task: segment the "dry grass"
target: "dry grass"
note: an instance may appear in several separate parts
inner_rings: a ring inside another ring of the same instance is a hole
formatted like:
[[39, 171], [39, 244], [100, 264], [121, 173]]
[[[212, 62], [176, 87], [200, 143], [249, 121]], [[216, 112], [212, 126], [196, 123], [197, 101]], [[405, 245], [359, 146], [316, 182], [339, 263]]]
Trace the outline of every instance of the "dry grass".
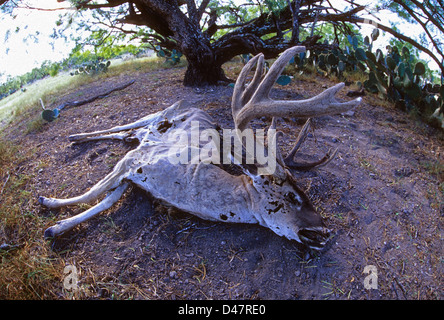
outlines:
[[56, 298], [54, 286], [58, 286], [63, 268], [60, 260], [49, 249], [46, 242], [41, 238], [41, 230], [49, 218], [36, 215], [33, 210], [34, 202], [32, 198], [32, 188], [29, 184], [30, 175], [16, 170], [18, 164], [27, 157], [30, 150], [20, 150], [19, 146], [7, 141], [0, 141], [0, 161], [1, 165], [0, 174], [1, 179], [0, 222], [0, 261], [0, 299], [41, 299]]

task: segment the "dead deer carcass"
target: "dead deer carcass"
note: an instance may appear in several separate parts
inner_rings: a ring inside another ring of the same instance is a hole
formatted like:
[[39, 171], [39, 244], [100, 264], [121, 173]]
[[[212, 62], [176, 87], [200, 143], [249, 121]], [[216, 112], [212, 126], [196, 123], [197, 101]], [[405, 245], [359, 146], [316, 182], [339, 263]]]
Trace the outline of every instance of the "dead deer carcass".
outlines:
[[[189, 138], [193, 139], [193, 126], [212, 137], [212, 152], [220, 151], [217, 128], [208, 114], [199, 109], [184, 107], [181, 101], [160, 112], [149, 115], [133, 123], [101, 131], [70, 136], [71, 141], [79, 142], [103, 139], [138, 140], [139, 145], [118, 162], [113, 171], [83, 195], [69, 199], [39, 198], [41, 204], [50, 208], [93, 202], [106, 192], [111, 191], [102, 201], [79, 215], [60, 221], [45, 231], [45, 236], [52, 237], [59, 235], [110, 207], [120, 198], [131, 182], [163, 202], [204, 219], [223, 222], [259, 224], [270, 229], [277, 234], [302, 243], [313, 249], [321, 249], [328, 238], [328, 232], [320, 216], [314, 209], [306, 195], [298, 188], [290, 169], [305, 169], [325, 164], [332, 159], [335, 153], [329, 154], [316, 163], [300, 165], [294, 161], [294, 156], [307, 133], [310, 124], [309, 118], [301, 131], [291, 152], [284, 158], [278, 148], [270, 152], [270, 146], [276, 146], [275, 118], [286, 116], [308, 118], [321, 115], [342, 113], [359, 104], [360, 98], [344, 103], [338, 102], [334, 96], [344, 85], [339, 84], [310, 99], [293, 101], [278, 101], [269, 99], [269, 92], [287, 63], [296, 53], [304, 51], [305, 47], [294, 47], [285, 51], [275, 62], [266, 74], [264, 67], [264, 56], [260, 54], [251, 59], [242, 70], [235, 85], [232, 100], [232, 113], [236, 129], [231, 131], [243, 146], [243, 158], [253, 155], [254, 162], [247, 165], [241, 162], [242, 156], [230, 151], [222, 157], [236, 163], [242, 174], [230, 174], [217, 161], [208, 151], [208, 144], [189, 142]], [[256, 136], [256, 151], [246, 146], [242, 136], [252, 119], [265, 116], [274, 117], [267, 133], [268, 149], [264, 151], [270, 163], [275, 160], [272, 170], [257, 162], [257, 151], [263, 142]], [[256, 69], [253, 79], [246, 86], [246, 77], [256, 64]], [[177, 154], [186, 156], [187, 164], [177, 161]], [[209, 156], [202, 158], [202, 151]]]

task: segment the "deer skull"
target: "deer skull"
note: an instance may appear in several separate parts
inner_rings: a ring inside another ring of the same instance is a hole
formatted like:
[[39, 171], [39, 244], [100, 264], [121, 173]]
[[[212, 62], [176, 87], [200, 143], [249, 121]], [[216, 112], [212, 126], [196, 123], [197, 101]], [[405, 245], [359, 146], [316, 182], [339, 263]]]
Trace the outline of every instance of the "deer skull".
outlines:
[[[234, 139], [244, 147], [240, 153], [233, 152], [232, 148], [222, 156], [213, 156], [221, 150], [220, 135], [210, 116], [201, 110], [186, 107], [182, 100], [162, 111], [147, 116], [133, 123], [95, 132], [69, 136], [70, 141], [78, 142], [103, 139], [137, 140], [139, 145], [118, 162], [113, 171], [83, 195], [69, 199], [39, 198], [39, 202], [46, 207], [53, 208], [96, 201], [105, 192], [111, 191], [102, 201], [79, 215], [61, 221], [44, 231], [47, 237], [57, 236], [109, 208], [120, 198], [131, 183], [145, 190], [164, 203], [207, 220], [226, 222], [259, 224], [270, 229], [278, 235], [305, 244], [312, 249], [321, 249], [325, 244], [329, 234], [320, 215], [315, 211], [307, 196], [298, 187], [290, 169], [307, 169], [328, 163], [336, 153], [328, 154], [319, 161], [311, 164], [300, 164], [294, 161], [294, 156], [306, 136], [310, 123], [309, 118], [303, 127], [291, 152], [284, 158], [276, 145], [276, 141], [282, 134], [276, 131], [275, 117], [287, 116], [308, 118], [320, 115], [342, 113], [359, 104], [360, 98], [344, 103], [338, 102], [334, 96], [344, 85], [339, 84], [310, 99], [293, 101], [278, 101], [268, 98], [271, 88], [288, 62], [296, 53], [305, 51], [305, 47], [294, 47], [285, 51], [275, 62], [266, 74], [264, 70], [264, 56], [260, 54], [251, 59], [242, 70], [235, 85], [232, 100], [232, 113], [235, 125]], [[257, 138], [255, 149], [247, 148], [242, 137], [252, 119], [264, 116], [273, 116], [266, 143]], [[257, 162], [257, 151], [261, 146], [269, 161], [275, 159], [273, 170], [264, 170], [264, 165]], [[211, 142], [193, 141], [193, 128], [211, 137]], [[229, 172], [223, 165], [227, 159], [239, 165], [238, 173]], [[246, 86], [246, 77], [256, 64], [256, 70], [252, 81]], [[249, 165], [241, 162], [250, 155], [255, 161]], [[183, 155], [182, 162], [172, 161], [178, 154]]]

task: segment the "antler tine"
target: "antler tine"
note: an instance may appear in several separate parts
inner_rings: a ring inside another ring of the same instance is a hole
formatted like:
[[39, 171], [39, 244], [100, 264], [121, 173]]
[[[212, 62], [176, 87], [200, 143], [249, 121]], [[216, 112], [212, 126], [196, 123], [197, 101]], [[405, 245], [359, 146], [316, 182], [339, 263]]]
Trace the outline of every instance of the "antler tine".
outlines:
[[313, 168], [318, 167], [324, 166], [334, 159], [337, 153], [338, 149], [336, 148], [332, 153], [330, 149], [325, 156], [321, 159], [317, 161], [308, 163], [300, 163], [296, 162], [291, 158], [292, 159], [285, 158], [285, 166], [289, 168], [301, 171], [309, 170]]
[[258, 62], [257, 62], [255, 74], [251, 82], [245, 90], [242, 96], [242, 102], [241, 100], [242, 105], [245, 105], [250, 99], [253, 94], [256, 90], [263, 78], [265, 73], [264, 62], [264, 55], [259, 53], [258, 58]]
[[[236, 127], [242, 130], [245, 129], [249, 121], [255, 116], [251, 116], [247, 121], [238, 122], [238, 116], [248, 104], [255, 104], [265, 98], [265, 99], [269, 100], [268, 95], [273, 85], [290, 59], [298, 52], [305, 52], [305, 47], [301, 46], [297, 46], [286, 50], [274, 63], [264, 77], [264, 57], [262, 53], [255, 56], [246, 64], [239, 75], [234, 88], [232, 103], [232, 112]], [[256, 72], [252, 81], [245, 91], [244, 88], [246, 77], [257, 61], [258, 61]]]
[[[274, 117], [294, 117], [307, 118], [330, 114], [336, 114], [344, 112], [360, 104], [361, 98], [342, 103], [336, 100], [335, 96], [338, 91], [344, 87], [344, 83], [340, 83], [309, 99], [301, 100], [273, 100], [269, 98], [269, 94], [272, 87], [280, 75], [290, 59], [296, 54], [301, 52], [305, 52], [305, 47], [301, 46], [295, 46], [284, 51], [271, 67], [265, 76], [263, 66], [264, 60], [264, 56], [260, 54], [251, 59], [242, 70], [236, 82], [233, 94], [232, 105], [232, 113], [236, 128], [240, 131], [244, 130], [252, 119], [265, 116]], [[335, 156], [336, 150], [331, 156], [329, 152], [323, 159], [315, 163], [300, 165], [294, 162], [293, 157], [300, 145], [304, 139], [310, 122], [307, 122], [298, 138], [297, 144], [284, 160], [280, 150], [275, 151], [278, 164], [276, 173], [272, 175], [281, 180], [285, 176], [284, 167], [293, 168], [305, 168], [312, 167], [328, 163]], [[253, 79], [245, 90], [246, 77], [257, 62], [256, 72]], [[274, 118], [268, 134], [275, 132], [276, 125], [276, 121]], [[282, 134], [280, 133], [273, 138], [280, 138]]]
[[[232, 102], [232, 110], [233, 118], [236, 119], [237, 113], [241, 110], [245, 103], [246, 97], [246, 93], [249, 93], [250, 97], [253, 92], [253, 85], [257, 86], [263, 74], [263, 54], [261, 53], [249, 60], [249, 61], [243, 68], [240, 73], [238, 77], [233, 91]], [[258, 66], [254, 77], [247, 89], [244, 89], [247, 76], [258, 60], [259, 60]]]
[[292, 149], [288, 154], [283, 161], [285, 166], [292, 169], [301, 170], [308, 170], [312, 168], [317, 167], [323, 166], [329, 163], [336, 155], [338, 149], [336, 149], [331, 153], [330, 149], [325, 156], [321, 159], [317, 161], [310, 163], [299, 163], [294, 161], [294, 157], [295, 155], [306, 138], [309, 130], [311, 126], [311, 120], [309, 117], [303, 127], [299, 133], [295, 143]]
[[304, 51], [304, 47], [297, 46], [286, 50], [276, 61], [272, 66], [248, 102], [237, 110], [235, 117], [235, 123], [240, 130], [245, 129], [250, 121], [254, 118], [265, 116], [278, 117], [295, 117], [306, 118], [323, 115], [343, 113], [360, 104], [362, 98], [358, 98], [350, 101], [341, 103], [336, 100], [335, 95], [338, 91], [344, 87], [344, 83], [339, 83], [316, 96], [305, 100], [271, 100], [268, 96], [272, 86], [281, 73], [283, 69], [294, 54]]
[[242, 129], [245, 128], [249, 121], [254, 118], [263, 116], [286, 117], [295, 117], [306, 118], [331, 114], [337, 114], [345, 112], [361, 103], [362, 97], [350, 101], [341, 103], [336, 100], [335, 95], [338, 91], [344, 87], [344, 83], [339, 83], [316, 96], [305, 100], [273, 100], [266, 98], [258, 101], [255, 96], [259, 90], [256, 91], [255, 94], [250, 101], [237, 115], [237, 120], [238, 127]]
[[[277, 131], [276, 134], [276, 160], [279, 165], [284, 166], [285, 166], [285, 161], [283, 157], [280, 149], [278, 143], [279, 139], [283, 137], [283, 132], [281, 131]], [[277, 118], [273, 116], [269, 129], [274, 130], [276, 131], [277, 125]]]
[[274, 84], [278, 78], [289, 61], [295, 54], [305, 52], [306, 50], [304, 46], [297, 46], [290, 48], [283, 52], [280, 56], [273, 64], [270, 68], [265, 77], [257, 89], [256, 93], [252, 99], [251, 103], [259, 102], [264, 99], [267, 99], [271, 89]]
[[293, 159], [295, 154], [297, 152], [307, 136], [311, 123], [311, 119], [309, 117], [300, 132], [292, 149], [288, 154], [284, 161], [288, 162], [288, 161]]

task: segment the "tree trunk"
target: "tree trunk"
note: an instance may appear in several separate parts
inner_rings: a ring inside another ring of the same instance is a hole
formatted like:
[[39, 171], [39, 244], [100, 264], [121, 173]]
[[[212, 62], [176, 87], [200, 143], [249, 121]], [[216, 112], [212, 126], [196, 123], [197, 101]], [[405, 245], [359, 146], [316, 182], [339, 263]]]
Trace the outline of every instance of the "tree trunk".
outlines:
[[187, 56], [188, 64], [183, 83], [186, 86], [190, 86], [194, 87], [199, 86], [215, 85], [219, 85], [224, 83], [231, 82], [226, 76], [222, 68], [221, 64], [217, 63], [212, 58], [201, 59], [194, 57]]

